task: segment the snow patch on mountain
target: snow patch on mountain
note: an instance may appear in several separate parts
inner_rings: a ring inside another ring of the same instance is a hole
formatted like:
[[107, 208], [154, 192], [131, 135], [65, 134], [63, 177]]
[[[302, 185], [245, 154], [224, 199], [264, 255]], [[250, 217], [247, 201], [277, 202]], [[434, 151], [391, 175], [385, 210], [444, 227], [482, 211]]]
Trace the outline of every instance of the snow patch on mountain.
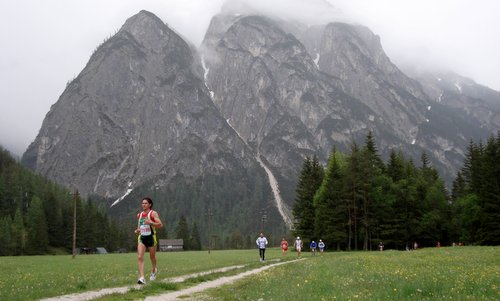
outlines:
[[112, 203], [110, 207], [112, 207], [117, 204], [121, 201], [134, 190], [131, 188], [132, 184], [132, 183], [131, 181], [128, 185], [128, 188], [124, 195], [123, 195], [114, 202]]
[[319, 69], [319, 64], [320, 54], [318, 53], [317, 52], [316, 57], [314, 60], [314, 64], [315, 63], [318, 69]]
[[275, 201], [275, 204], [279, 212], [288, 228], [291, 229], [293, 225], [290, 211], [283, 201], [281, 197], [277, 181], [275, 177], [272, 172], [266, 164], [262, 161], [259, 153], [257, 153], [256, 158], [259, 164], [263, 167], [267, 174], [270, 185], [271, 186]]
[[202, 68], [204, 69], [204, 81], [205, 85], [207, 88], [209, 92], [212, 99], [214, 98], [215, 93], [208, 87], [207, 80], [210, 68], [207, 67], [204, 58], [203, 54], [201, 57]]

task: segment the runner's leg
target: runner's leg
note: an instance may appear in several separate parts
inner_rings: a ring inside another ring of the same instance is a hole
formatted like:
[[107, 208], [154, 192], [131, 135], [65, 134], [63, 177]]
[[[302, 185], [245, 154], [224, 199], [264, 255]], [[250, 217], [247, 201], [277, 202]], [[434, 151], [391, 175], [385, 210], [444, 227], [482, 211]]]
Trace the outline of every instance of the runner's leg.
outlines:
[[142, 243], [138, 243], [137, 250], [138, 267], [139, 271], [140, 277], [144, 277], [144, 256], [146, 248], [144, 244]]
[[156, 272], [156, 246], [153, 246], [148, 248], [152, 265], [152, 271], [155, 272]]

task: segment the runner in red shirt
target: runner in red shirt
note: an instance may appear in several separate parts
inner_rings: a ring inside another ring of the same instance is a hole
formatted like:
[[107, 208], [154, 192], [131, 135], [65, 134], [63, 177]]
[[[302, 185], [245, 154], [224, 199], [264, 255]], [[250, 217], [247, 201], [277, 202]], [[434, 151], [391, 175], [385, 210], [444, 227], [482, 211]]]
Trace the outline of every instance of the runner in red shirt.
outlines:
[[285, 238], [282, 238], [281, 245], [282, 251], [284, 256], [285, 254], [286, 256], [286, 252], [288, 249], [288, 243]]
[[137, 214], [138, 224], [135, 233], [138, 234], [138, 247], [137, 245], [139, 277], [137, 284], [145, 284], [146, 282], [144, 278], [144, 257], [146, 249], [147, 248], [149, 252], [152, 265], [152, 271], [150, 277], [151, 281], [156, 279], [157, 270], [156, 265], [156, 247], [157, 243], [156, 234], [156, 229], [163, 227], [162, 223], [157, 212], [152, 210], [153, 202], [149, 197], [144, 197], [141, 204], [143, 211]]

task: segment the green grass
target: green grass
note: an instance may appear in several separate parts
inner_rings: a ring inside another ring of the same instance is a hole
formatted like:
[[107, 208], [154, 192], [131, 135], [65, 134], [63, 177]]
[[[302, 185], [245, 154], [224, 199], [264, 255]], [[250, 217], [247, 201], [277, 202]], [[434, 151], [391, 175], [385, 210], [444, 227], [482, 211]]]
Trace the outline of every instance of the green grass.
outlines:
[[[63, 256], [38, 256], [0, 257], [0, 300], [34, 300], [42, 298], [112, 287], [118, 287], [136, 284], [138, 278], [136, 253], [127, 254], [81, 255], [72, 260], [71, 255]], [[233, 250], [231, 251], [212, 251], [210, 255], [205, 251], [195, 252], [176, 252], [168, 253], [158, 252], [157, 256], [159, 272], [158, 279], [168, 278], [227, 266], [245, 264], [258, 261], [258, 250]], [[145, 258], [145, 270], [148, 275], [151, 268], [148, 252]]]
[[374, 252], [341, 252], [327, 253], [322, 257], [318, 256], [302, 261], [278, 267], [265, 271], [260, 274], [217, 289], [209, 290], [208, 294], [212, 300], [283, 300], [293, 298], [297, 300], [462, 300], [500, 300], [500, 247], [451, 247], [449, 248], [432, 248], [409, 252], [394, 251]]
[[[334, 252], [312, 258], [309, 253], [303, 253], [304, 260], [276, 267], [261, 273], [198, 295], [195, 299], [206, 298], [213, 300], [416, 300], [500, 300], [500, 247], [449, 247], [424, 249], [413, 252], [394, 251], [374, 252]], [[80, 255], [73, 260], [70, 255], [58, 256], [0, 257], [0, 300], [31, 300], [110, 287], [120, 287], [134, 284], [137, 279], [136, 254]], [[193, 278], [178, 284], [154, 282], [146, 284], [146, 290], [134, 290], [128, 294], [107, 296], [99, 300], [138, 300], [150, 295], [176, 290], [225, 275], [236, 274], [251, 268], [260, 267], [257, 250], [229, 250], [231, 251], [193, 252], [158, 253], [159, 280], [228, 266], [245, 264], [247, 268]], [[272, 264], [272, 260], [283, 257], [278, 249], [269, 249], [266, 253], [267, 264]], [[289, 253], [285, 259], [296, 259], [296, 253]], [[150, 270], [150, 263], [147, 257], [146, 270]]]

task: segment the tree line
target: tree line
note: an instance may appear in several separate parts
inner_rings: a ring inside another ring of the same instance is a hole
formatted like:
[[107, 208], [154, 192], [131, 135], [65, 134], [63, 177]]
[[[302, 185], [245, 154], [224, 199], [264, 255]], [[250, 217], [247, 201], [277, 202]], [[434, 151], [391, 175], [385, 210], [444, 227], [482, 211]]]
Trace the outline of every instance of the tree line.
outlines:
[[90, 199], [84, 200], [67, 189], [49, 180], [26, 169], [13, 159], [9, 152], [0, 147], [0, 255], [31, 255], [57, 253], [63, 250], [71, 253], [73, 238], [73, 216], [74, 204], [76, 204], [77, 218], [77, 246], [89, 248], [104, 247], [110, 251], [126, 248], [129, 236], [115, 221], [108, 218], [105, 209], [97, 205], [97, 201]]
[[[500, 132], [485, 143], [470, 141], [462, 167], [457, 174], [450, 193], [446, 188], [443, 180], [431, 165], [425, 152], [421, 155], [419, 167], [399, 150], [391, 150], [387, 162], [383, 162], [377, 150], [374, 138], [370, 131], [362, 148], [353, 142], [349, 153], [342, 153], [333, 148], [325, 167], [320, 164], [317, 157], [306, 157], [300, 173], [293, 210], [294, 218], [293, 234], [308, 239], [323, 240], [329, 249], [348, 250], [372, 250], [382, 241], [387, 248], [403, 249], [415, 242], [422, 246], [448, 245], [454, 243], [481, 245], [499, 245], [500, 238]], [[68, 252], [72, 250], [74, 200], [77, 212], [77, 247], [93, 248], [103, 246], [109, 251], [125, 250], [130, 251], [135, 250], [136, 240], [132, 230], [134, 219], [120, 224], [108, 217], [104, 202], [96, 197], [89, 197], [85, 200], [53, 182], [24, 168], [5, 150], [0, 147], [0, 255], [27, 255], [55, 253], [58, 249]], [[201, 237], [197, 222], [190, 223], [182, 214], [172, 236], [184, 239], [185, 249], [198, 250], [204, 248], [250, 248], [254, 246], [254, 235], [242, 233], [236, 228], [221, 240], [217, 231], [213, 231], [203, 247]], [[167, 230], [159, 229], [158, 238], [168, 238]]]
[[[0, 147], [0, 256], [49, 254], [63, 252], [72, 253], [73, 231], [73, 211], [76, 204], [77, 242], [77, 248], [87, 248], [91, 250], [97, 247], [104, 247], [109, 251], [134, 251], [136, 246], [136, 237], [132, 230], [135, 226], [134, 219], [124, 223], [120, 223], [108, 216], [104, 201], [96, 196], [83, 199], [71, 191], [25, 168], [16, 161], [7, 150]], [[200, 235], [196, 221], [190, 229], [185, 217], [181, 216], [175, 232], [173, 236], [184, 239], [185, 249], [192, 250], [197, 250], [201, 249]], [[167, 230], [159, 229], [158, 238], [167, 238]]]
[[185, 216], [182, 214], [175, 229], [175, 237], [184, 241], [184, 250], [202, 250], [203, 248], [212, 250], [221, 249], [248, 249], [255, 246], [255, 238], [249, 234], [249, 235], [244, 236], [239, 229], [235, 228], [223, 239], [221, 239], [221, 235], [215, 231], [212, 233], [207, 232], [207, 238], [204, 246], [202, 246], [200, 230], [198, 228], [198, 224], [195, 220], [192, 224], [191, 228]]
[[382, 161], [377, 149], [373, 135], [371, 131], [366, 137], [364, 145], [360, 147], [355, 143], [351, 144], [350, 153], [346, 154], [333, 149], [329, 157], [326, 167], [321, 166], [316, 157], [305, 157], [296, 190], [296, 197], [293, 208], [294, 220], [293, 234], [311, 240], [322, 239], [330, 249], [345, 250], [373, 250], [381, 241], [386, 247], [398, 249], [408, 248], [416, 242], [421, 246], [449, 245], [455, 243], [482, 245], [499, 245], [500, 238], [500, 131], [496, 138], [491, 137], [485, 145], [471, 141], [462, 168], [457, 174], [450, 194], [446, 188], [443, 180], [431, 165], [428, 156], [423, 152], [418, 168], [411, 158], [407, 158], [401, 151], [391, 150], [387, 164]]

